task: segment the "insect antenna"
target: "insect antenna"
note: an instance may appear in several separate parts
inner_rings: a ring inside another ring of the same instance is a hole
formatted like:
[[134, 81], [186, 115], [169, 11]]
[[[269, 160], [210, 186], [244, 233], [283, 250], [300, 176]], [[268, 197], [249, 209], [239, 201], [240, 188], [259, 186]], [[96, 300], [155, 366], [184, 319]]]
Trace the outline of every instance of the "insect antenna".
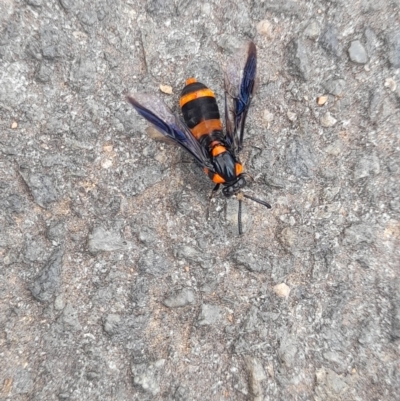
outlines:
[[243, 195], [244, 197], [252, 200], [260, 204], [265, 206], [270, 209], [271, 207], [271, 205], [265, 201], [255, 198], [249, 195], [243, 193]]

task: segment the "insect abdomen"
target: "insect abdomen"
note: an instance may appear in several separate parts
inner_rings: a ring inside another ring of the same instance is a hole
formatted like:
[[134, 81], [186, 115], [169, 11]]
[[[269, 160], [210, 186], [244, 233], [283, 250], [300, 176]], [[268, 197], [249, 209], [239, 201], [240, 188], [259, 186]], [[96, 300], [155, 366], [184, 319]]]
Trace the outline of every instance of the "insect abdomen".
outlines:
[[218, 108], [214, 93], [202, 83], [198, 82], [193, 78], [186, 80], [186, 85], [182, 91], [180, 100], [180, 104], [185, 123], [199, 142], [203, 136], [221, 132], [222, 136], [222, 125]]

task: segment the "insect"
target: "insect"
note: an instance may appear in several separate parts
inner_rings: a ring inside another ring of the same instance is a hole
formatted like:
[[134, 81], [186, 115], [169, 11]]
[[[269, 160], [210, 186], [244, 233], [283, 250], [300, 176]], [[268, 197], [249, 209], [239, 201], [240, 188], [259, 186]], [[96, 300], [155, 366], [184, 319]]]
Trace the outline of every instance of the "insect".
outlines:
[[188, 79], [180, 97], [180, 105], [184, 121], [173, 114], [163, 101], [154, 95], [138, 93], [127, 98], [136, 111], [164, 135], [185, 149], [203, 168], [205, 172], [215, 185], [210, 196], [210, 200], [222, 185], [222, 193], [227, 197], [236, 196], [239, 202], [238, 217], [239, 234], [243, 234], [241, 217], [243, 198], [247, 198], [267, 207], [271, 208], [270, 204], [247, 194], [241, 191], [246, 185], [243, 167], [238, 155], [243, 146], [244, 128], [253, 93], [257, 66], [257, 54], [254, 42], [249, 42], [245, 48], [228, 62], [225, 72], [225, 134], [223, 129], [219, 111], [214, 92], [194, 78]]

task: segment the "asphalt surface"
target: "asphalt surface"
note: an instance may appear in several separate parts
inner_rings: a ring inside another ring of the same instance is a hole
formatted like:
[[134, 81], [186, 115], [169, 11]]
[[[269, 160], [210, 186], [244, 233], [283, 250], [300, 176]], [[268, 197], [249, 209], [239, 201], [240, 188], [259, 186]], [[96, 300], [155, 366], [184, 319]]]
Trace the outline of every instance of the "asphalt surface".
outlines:
[[[27, 401], [62, 400], [253, 400], [327, 400], [400, 401], [400, 27], [399, 0], [227, 1], [156, 0], [152, 1], [1, 0], [0, 11], [0, 400]], [[242, 161], [252, 178], [246, 192], [271, 203], [272, 210], [247, 200], [243, 206], [244, 235], [237, 236], [237, 201], [218, 195], [208, 207], [212, 183], [183, 150], [152, 140], [146, 132], [148, 125], [125, 100], [127, 93], [144, 92], [157, 94], [179, 115], [179, 95], [187, 78], [194, 76], [214, 90], [223, 113], [223, 65], [247, 40], [253, 40], [258, 50], [258, 81], [246, 127]]]

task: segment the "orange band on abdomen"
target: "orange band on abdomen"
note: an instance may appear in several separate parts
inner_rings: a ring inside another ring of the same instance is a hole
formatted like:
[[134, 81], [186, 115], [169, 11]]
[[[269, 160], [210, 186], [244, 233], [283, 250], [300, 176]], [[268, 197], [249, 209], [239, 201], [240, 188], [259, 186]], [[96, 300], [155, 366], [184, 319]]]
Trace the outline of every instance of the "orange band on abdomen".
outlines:
[[187, 103], [198, 98], [205, 97], [211, 97], [215, 98], [214, 92], [207, 88], [203, 88], [205, 89], [200, 89], [194, 92], [189, 93], [185, 95], [180, 98], [180, 106], [181, 108]]
[[222, 153], [226, 152], [226, 150], [225, 146], [221, 145], [216, 145], [218, 146], [214, 146], [211, 151], [213, 157], [215, 157]]
[[199, 140], [203, 135], [212, 133], [214, 131], [218, 130], [222, 130], [222, 125], [220, 120], [218, 119], [208, 119], [210, 120], [205, 120], [201, 121], [198, 125], [191, 129], [192, 134], [194, 135], [197, 140]]
[[236, 177], [237, 176], [239, 176], [243, 171], [243, 167], [241, 163], [236, 163], [235, 168]]
[[212, 180], [214, 183], [219, 184], [225, 183], [225, 179], [223, 177], [216, 173], [214, 173]]

